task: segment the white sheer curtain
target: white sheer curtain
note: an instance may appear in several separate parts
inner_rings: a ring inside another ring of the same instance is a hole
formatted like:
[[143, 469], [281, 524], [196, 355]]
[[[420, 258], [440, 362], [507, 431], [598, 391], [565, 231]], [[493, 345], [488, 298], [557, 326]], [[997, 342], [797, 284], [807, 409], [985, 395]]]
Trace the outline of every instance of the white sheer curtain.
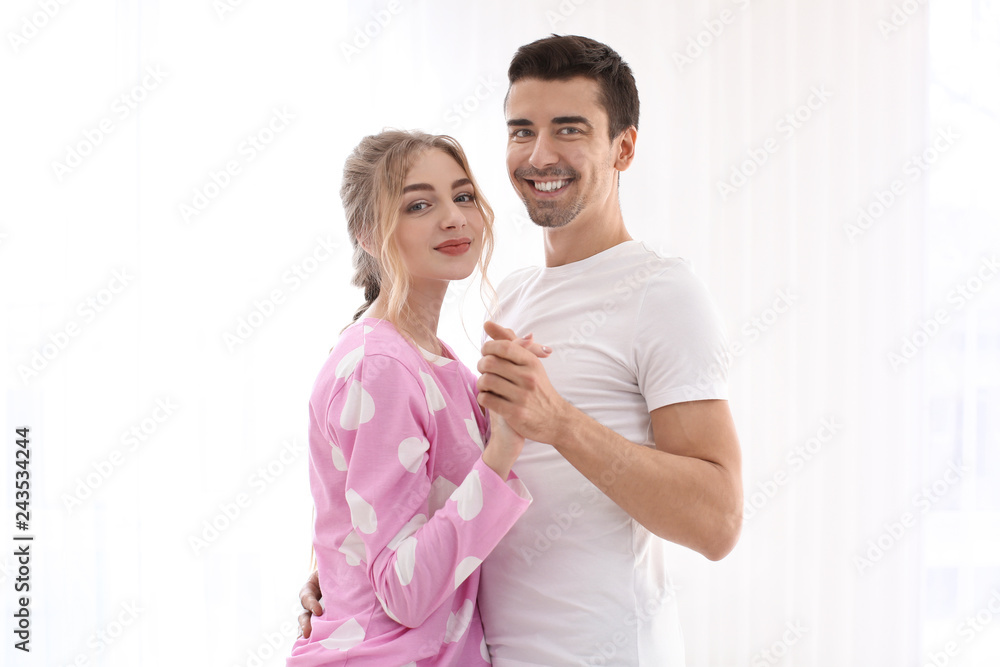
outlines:
[[[357, 305], [338, 190], [343, 159], [362, 135], [390, 126], [450, 132], [462, 142], [499, 218], [493, 281], [519, 266], [541, 261], [541, 240], [505, 179], [502, 105], [506, 66], [517, 46], [554, 32], [588, 35], [616, 48], [636, 72], [642, 104], [637, 161], [622, 179], [622, 204], [630, 232], [670, 255], [686, 256], [709, 285], [729, 326], [732, 342], [731, 401], [744, 449], [747, 520], [739, 547], [718, 564], [678, 547], [670, 552], [691, 665], [924, 665], [955, 641], [951, 665], [996, 665], [998, 623], [966, 641], [959, 624], [985, 606], [1000, 580], [996, 514], [996, 488], [997, 291], [989, 282], [961, 313], [947, 298], [952, 285], [973, 275], [997, 244], [995, 196], [997, 121], [995, 86], [981, 85], [996, 57], [997, 3], [846, 2], [504, 2], [133, 2], [7, 3], [3, 24], [16, 36], [0, 54], [5, 136], [0, 254], [6, 372], [5, 438], [19, 425], [32, 426], [33, 643], [30, 657], [4, 643], [4, 664], [69, 664], [81, 657], [101, 665], [281, 665], [295, 634], [296, 593], [307, 573], [311, 516], [305, 452], [308, 394], [322, 359]], [[448, 304], [440, 333], [474, 365], [482, 311], [477, 289], [462, 285]], [[936, 25], [942, 69], [932, 85], [930, 34]], [[937, 101], [944, 83], [974, 110]], [[926, 332], [941, 307], [950, 319], [939, 335]], [[0, 559], [9, 600], [15, 561]], [[13, 497], [12, 453], [0, 484]], [[948, 234], [956, 200], [966, 221]], [[957, 234], [959, 252], [936, 252]], [[930, 186], [951, 183], [950, 200]], [[961, 359], [962, 381], [947, 384]]]

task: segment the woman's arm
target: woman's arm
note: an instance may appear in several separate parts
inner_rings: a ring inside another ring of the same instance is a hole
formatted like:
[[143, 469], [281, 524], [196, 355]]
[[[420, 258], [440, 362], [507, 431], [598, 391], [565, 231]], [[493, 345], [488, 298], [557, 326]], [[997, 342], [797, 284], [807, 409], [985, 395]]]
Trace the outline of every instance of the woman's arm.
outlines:
[[[427, 440], [438, 436], [434, 421], [442, 419], [437, 410], [471, 410], [477, 407], [443, 406], [434, 399], [442, 394], [431, 375], [407, 367], [396, 358], [367, 351], [324, 413], [331, 437], [329, 456], [313, 456], [330, 464], [319, 476], [331, 480], [343, 493], [343, 509], [350, 511], [352, 529], [337, 548], [351, 567], [363, 567], [378, 600], [389, 617], [408, 627], [417, 627], [442, 605], [477, 567], [526, 509], [531, 498], [518, 479], [504, 480], [523, 443], [502, 428], [490, 446], [494, 453], [487, 457], [497, 468], [491, 467], [470, 443], [467, 459], [455, 461], [455, 465], [472, 467], [457, 488], [432, 475], [429, 464], [431, 450], [444, 444]], [[455, 489], [441, 507], [430, 507], [431, 497], [448, 488]], [[316, 532], [323, 531], [324, 516], [320, 516]]]
[[[382, 358], [379, 363], [360, 364], [327, 413], [330, 429], [338, 435], [340, 454], [347, 477], [345, 500], [351, 510], [354, 529], [339, 550], [363, 561], [385, 612], [411, 627], [420, 623], [450, 595], [487, 555], [531, 501], [519, 480], [508, 480], [509, 471], [525, 442], [498, 417], [493, 417], [491, 438], [481, 458], [442, 508], [427, 520], [427, 500], [432, 484], [424, 455], [417, 467], [412, 446], [398, 455], [410, 464], [409, 470], [385, 460], [386, 442], [412, 440], [414, 432], [424, 433], [428, 417], [424, 390], [408, 371]], [[311, 615], [322, 613], [318, 572], [313, 572], [299, 593], [305, 611], [298, 618], [303, 637], [311, 635]], [[552, 351], [526, 337], [519, 343], [542, 357]], [[371, 399], [371, 404], [357, 398], [363, 394], [350, 383], [357, 382]], [[389, 422], [377, 419], [381, 411], [389, 415]], [[379, 411], [380, 405], [392, 405], [392, 410]]]

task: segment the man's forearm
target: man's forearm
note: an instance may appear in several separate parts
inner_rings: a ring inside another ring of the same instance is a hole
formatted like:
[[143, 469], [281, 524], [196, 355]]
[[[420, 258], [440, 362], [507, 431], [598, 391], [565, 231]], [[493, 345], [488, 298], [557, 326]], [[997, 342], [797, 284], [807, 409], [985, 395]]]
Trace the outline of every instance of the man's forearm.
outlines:
[[658, 536], [690, 548], [713, 560], [721, 559], [735, 547], [742, 525], [742, 486], [737, 472], [727, 470], [717, 463], [697, 458], [677, 455], [631, 442], [575, 408], [571, 408], [560, 421], [559, 434], [551, 444], [578, 470], [639, 523]]

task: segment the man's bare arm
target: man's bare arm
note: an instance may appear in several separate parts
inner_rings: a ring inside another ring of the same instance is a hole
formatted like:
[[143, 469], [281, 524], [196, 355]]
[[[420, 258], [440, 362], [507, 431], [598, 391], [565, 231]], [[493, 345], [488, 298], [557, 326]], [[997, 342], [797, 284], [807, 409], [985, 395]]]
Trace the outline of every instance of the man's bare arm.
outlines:
[[[730, 552], [738, 540], [742, 523], [741, 455], [738, 440], [727, 400], [692, 401], [663, 407], [650, 412], [656, 449], [632, 443], [564, 401], [551, 385], [541, 363], [531, 355], [524, 355], [506, 340], [492, 340], [483, 345], [484, 358], [480, 360], [479, 403], [502, 415], [514, 429], [529, 439], [551, 444], [575, 467], [637, 521], [658, 536], [694, 549], [711, 560], [719, 560]], [[487, 332], [495, 338], [504, 338], [513, 333], [489, 322]]]

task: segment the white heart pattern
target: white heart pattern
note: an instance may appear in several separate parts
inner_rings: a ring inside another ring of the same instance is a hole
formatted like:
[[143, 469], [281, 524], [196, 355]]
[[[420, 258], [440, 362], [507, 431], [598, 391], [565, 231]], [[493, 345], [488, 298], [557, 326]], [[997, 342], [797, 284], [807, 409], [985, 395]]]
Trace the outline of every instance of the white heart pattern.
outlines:
[[475, 569], [481, 565], [482, 560], [478, 558], [469, 556], [462, 560], [456, 568], [454, 586], [457, 589], [465, 579], [475, 571]]
[[415, 552], [417, 545], [417, 539], [411, 536], [404, 539], [398, 546], [396, 552], [396, 556], [395, 569], [400, 583], [404, 586], [408, 585], [412, 579], [415, 566]]
[[354, 373], [358, 363], [364, 355], [364, 344], [342, 356], [335, 369], [335, 374], [337, 378], [345, 379]]
[[349, 505], [352, 521], [352, 525], [363, 533], [368, 534], [372, 534], [377, 529], [377, 518], [373, 506], [364, 500], [357, 492], [352, 489], [348, 489], [344, 494]]
[[365, 637], [365, 632], [356, 619], [352, 617], [331, 633], [327, 639], [321, 641], [320, 644], [325, 648], [333, 650], [346, 651], [361, 643]]
[[345, 538], [338, 550], [346, 556], [347, 563], [351, 566], [356, 566], [365, 560], [365, 547], [363, 542], [357, 532], [352, 530]]
[[458, 641], [465, 633], [468, 628], [473, 615], [475, 605], [472, 600], [467, 599], [457, 614], [455, 612], [451, 612], [448, 619], [444, 642], [451, 643]]
[[483, 503], [483, 495], [480, 477], [477, 470], [472, 470], [451, 497], [456, 501], [459, 516], [464, 520], [468, 521], [476, 517], [482, 509]]
[[440, 509], [451, 496], [457, 487], [454, 483], [442, 476], [438, 476], [433, 483], [428, 498], [428, 505], [429, 515], [433, 516], [436, 511]]
[[478, 446], [481, 451], [485, 449], [479, 427], [474, 415], [473, 413], [472, 417], [464, 420], [470, 437], [474, 443]]
[[400, 462], [408, 472], [415, 473], [419, 471], [424, 459], [424, 454], [429, 450], [429, 443], [426, 438], [420, 437], [409, 437], [400, 442], [398, 449], [398, 457]]
[[347, 467], [346, 460], [342, 451], [338, 445], [333, 442], [330, 442], [332, 459], [332, 462], [335, 468], [339, 471], [346, 471]]
[[424, 385], [426, 398], [429, 411], [434, 412], [447, 407], [445, 398], [434, 380], [430, 375], [422, 371], [418, 371]]
[[374, 402], [371, 396], [358, 381], [353, 381], [349, 389], [346, 401], [340, 418], [341, 426], [347, 430], [356, 430], [360, 425], [368, 422], [374, 415]]
[[390, 618], [396, 623], [400, 623], [399, 619], [395, 616], [393, 612], [389, 609], [384, 600], [378, 593], [375, 593], [376, 597], [383, 609]]
[[395, 551], [402, 540], [416, 533], [419, 528], [427, 522], [427, 517], [422, 514], [417, 514], [407, 522], [407, 523], [387, 545], [389, 549]]

